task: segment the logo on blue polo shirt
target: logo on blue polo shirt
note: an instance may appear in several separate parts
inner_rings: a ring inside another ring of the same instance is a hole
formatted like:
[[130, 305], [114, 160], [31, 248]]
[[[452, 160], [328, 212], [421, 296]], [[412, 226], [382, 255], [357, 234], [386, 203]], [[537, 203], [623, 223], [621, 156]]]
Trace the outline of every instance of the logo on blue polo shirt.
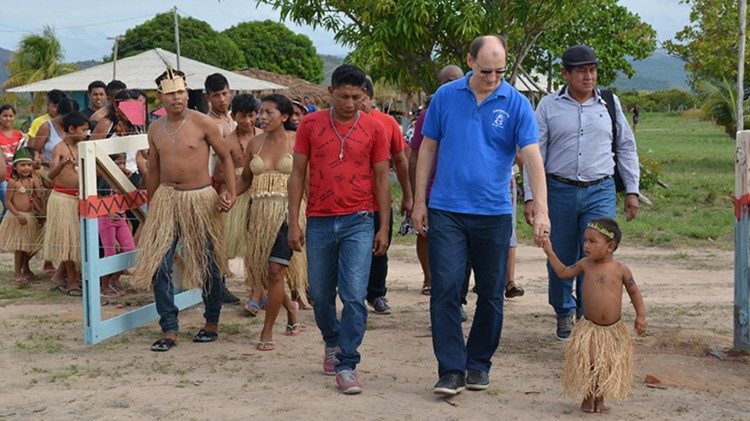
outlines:
[[510, 117], [509, 115], [505, 110], [501, 109], [496, 109], [492, 111], [494, 115], [493, 126], [499, 128], [503, 128], [504, 126], [505, 121]]

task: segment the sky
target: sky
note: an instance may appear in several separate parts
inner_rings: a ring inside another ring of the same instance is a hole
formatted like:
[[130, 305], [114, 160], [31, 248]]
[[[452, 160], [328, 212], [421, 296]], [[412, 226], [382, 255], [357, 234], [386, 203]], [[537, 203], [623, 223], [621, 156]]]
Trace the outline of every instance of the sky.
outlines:
[[[64, 48], [65, 61], [71, 62], [101, 58], [111, 54], [113, 41], [106, 38], [124, 34], [126, 30], [152, 18], [155, 14], [170, 11], [175, 4], [182, 16], [190, 16], [207, 22], [218, 32], [238, 23], [250, 20], [279, 20], [279, 14], [270, 7], [264, 5], [257, 7], [255, 1], [249, 0], [132, 0], [126, 1], [98, 0], [3, 0], [3, 5], [0, 9], [0, 47], [10, 50], [15, 50], [20, 39], [26, 34], [39, 33], [45, 24], [53, 27]], [[660, 42], [672, 38], [676, 32], [689, 23], [689, 7], [674, 0], [620, 0], [621, 4], [637, 14], [656, 29]], [[336, 44], [331, 33], [321, 30], [284, 22], [292, 31], [308, 35], [320, 54], [344, 56], [350, 49]]]

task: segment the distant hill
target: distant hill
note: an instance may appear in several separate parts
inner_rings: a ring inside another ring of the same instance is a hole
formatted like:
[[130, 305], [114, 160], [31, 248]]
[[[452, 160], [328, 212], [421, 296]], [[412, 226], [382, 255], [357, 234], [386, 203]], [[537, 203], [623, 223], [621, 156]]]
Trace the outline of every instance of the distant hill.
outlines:
[[7, 80], [8, 76], [8, 71], [6, 65], [10, 58], [12, 51], [4, 49], [0, 47], [0, 86]]
[[330, 78], [333, 71], [340, 65], [344, 63], [344, 57], [329, 55], [325, 55], [319, 54], [319, 57], [323, 60], [324, 66], [324, 81], [320, 84], [327, 87], [330, 83]]
[[649, 57], [639, 61], [629, 60], [637, 73], [629, 80], [624, 74], [620, 74], [613, 86], [621, 90], [654, 91], [672, 89], [678, 89], [686, 91], [691, 90], [688, 84], [688, 75], [684, 68], [684, 62], [677, 58], [668, 55], [660, 51], [657, 51]]

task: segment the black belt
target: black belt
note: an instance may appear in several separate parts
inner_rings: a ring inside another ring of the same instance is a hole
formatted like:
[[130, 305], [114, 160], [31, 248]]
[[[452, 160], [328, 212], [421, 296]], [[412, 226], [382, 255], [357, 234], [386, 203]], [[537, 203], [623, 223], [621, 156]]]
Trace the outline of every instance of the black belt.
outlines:
[[566, 184], [578, 187], [587, 187], [595, 185], [607, 180], [613, 176], [608, 175], [599, 179], [591, 181], [583, 181], [573, 180], [558, 176], [554, 174], [547, 174], [557, 181]]

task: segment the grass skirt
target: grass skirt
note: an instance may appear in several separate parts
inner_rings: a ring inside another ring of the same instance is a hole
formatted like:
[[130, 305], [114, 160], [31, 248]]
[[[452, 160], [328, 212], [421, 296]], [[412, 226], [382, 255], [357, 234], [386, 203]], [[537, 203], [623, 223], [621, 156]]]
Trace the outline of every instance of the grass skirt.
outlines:
[[[263, 173], [254, 177], [253, 183], [249, 191], [251, 198], [251, 204], [248, 215], [247, 243], [244, 260], [245, 264], [246, 284], [249, 290], [258, 289], [267, 289], [268, 263], [270, 253], [281, 226], [288, 216], [288, 206], [287, 189], [288, 175], [280, 173]], [[304, 298], [307, 285], [307, 267], [306, 252], [294, 252], [286, 276], [290, 291], [298, 291]], [[303, 232], [305, 227], [304, 206], [304, 200], [300, 212], [300, 226]]]
[[225, 236], [227, 248], [227, 256], [231, 259], [237, 257], [244, 257], [245, 253], [247, 229], [248, 224], [247, 219], [248, 211], [251, 201], [249, 192], [246, 192], [237, 197], [236, 201], [230, 211], [226, 213], [224, 217], [225, 229]]
[[80, 224], [78, 208], [78, 197], [55, 191], [51, 191], [47, 204], [46, 222], [44, 226], [44, 238], [42, 252], [45, 259], [57, 262], [72, 261], [79, 263], [81, 259], [80, 232]]
[[627, 327], [621, 320], [610, 326], [599, 326], [582, 317], [573, 328], [571, 340], [566, 348], [564, 368], [562, 378], [564, 394], [576, 398], [592, 395], [597, 398], [602, 397], [622, 400], [628, 396], [633, 379], [633, 350], [629, 332]]
[[38, 251], [41, 245], [41, 230], [37, 219], [31, 212], [18, 212], [26, 218], [27, 222], [25, 225], [21, 225], [16, 216], [8, 212], [0, 224], [0, 249], [9, 252], [22, 251], [32, 253]]
[[[218, 210], [218, 195], [211, 186], [196, 190], [178, 190], [162, 184], [157, 189], [149, 205], [149, 210], [140, 235], [138, 253], [131, 283], [138, 290], [147, 290], [152, 286], [153, 280], [164, 257], [171, 246], [176, 234], [180, 236], [175, 256], [181, 258], [180, 268], [183, 274], [181, 284], [183, 289], [190, 289], [203, 286], [204, 280], [209, 279], [209, 263], [213, 258], [222, 274], [227, 272], [227, 262], [223, 237], [223, 229], [224, 221]], [[208, 249], [209, 241], [213, 246], [213, 256]]]

